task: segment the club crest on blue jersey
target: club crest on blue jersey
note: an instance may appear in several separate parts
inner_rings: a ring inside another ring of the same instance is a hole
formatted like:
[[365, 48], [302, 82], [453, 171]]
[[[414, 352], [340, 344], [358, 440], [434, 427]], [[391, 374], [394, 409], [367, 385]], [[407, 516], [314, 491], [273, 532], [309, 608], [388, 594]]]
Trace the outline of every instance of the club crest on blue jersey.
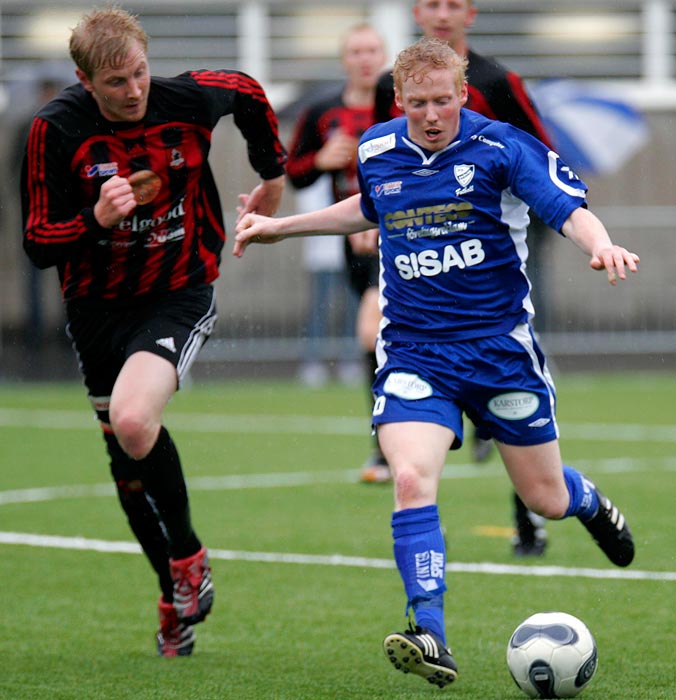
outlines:
[[468, 186], [474, 177], [475, 173], [475, 164], [456, 164], [453, 169], [454, 171], [454, 175], [459, 184], [464, 188]]

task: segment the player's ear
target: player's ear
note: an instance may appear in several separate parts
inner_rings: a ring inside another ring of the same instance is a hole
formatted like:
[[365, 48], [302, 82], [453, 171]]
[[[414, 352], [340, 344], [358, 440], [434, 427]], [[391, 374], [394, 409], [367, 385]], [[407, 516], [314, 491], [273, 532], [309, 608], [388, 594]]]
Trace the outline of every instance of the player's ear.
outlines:
[[465, 28], [468, 29], [472, 27], [476, 18], [478, 11], [477, 7], [471, 6], [468, 10], [465, 20], [464, 25]]
[[93, 90], [93, 86], [91, 82], [85, 73], [85, 72], [78, 68], [76, 68], [75, 71], [76, 76], [81, 83], [85, 89], [91, 93]]
[[394, 101], [397, 108], [403, 111], [403, 103], [399, 91], [395, 86], [394, 91]]
[[467, 103], [468, 97], [468, 85], [467, 81], [463, 81], [462, 87], [459, 94], [459, 100], [462, 107]]

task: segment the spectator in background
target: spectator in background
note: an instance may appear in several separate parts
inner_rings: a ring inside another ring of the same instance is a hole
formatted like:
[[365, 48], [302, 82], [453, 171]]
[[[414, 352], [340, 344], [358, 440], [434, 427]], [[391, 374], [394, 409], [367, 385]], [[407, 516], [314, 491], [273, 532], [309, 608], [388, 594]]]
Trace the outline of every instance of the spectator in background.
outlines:
[[[66, 81], [57, 76], [46, 64], [38, 71], [35, 84], [35, 93], [34, 108], [28, 117], [21, 120], [16, 127], [15, 135], [13, 141], [10, 162], [12, 170], [9, 174], [10, 181], [16, 182], [16, 202], [20, 201], [20, 175], [27, 139], [33, 119], [33, 113], [46, 104], [58, 95], [61, 89], [66, 86]], [[23, 329], [26, 350], [30, 353], [37, 351], [42, 347], [45, 335], [45, 326], [42, 294], [45, 278], [45, 273], [32, 264], [28, 258], [24, 257], [25, 267], [25, 296], [27, 303], [25, 307], [26, 313]]]
[[[374, 122], [374, 104], [376, 84], [385, 66], [387, 58], [383, 39], [373, 27], [367, 24], [358, 24], [350, 29], [343, 38], [340, 51], [340, 59], [346, 78], [345, 84], [333, 94], [321, 99], [305, 110], [297, 124], [292, 137], [287, 166], [287, 173], [293, 186], [300, 189], [310, 186], [327, 172], [333, 181], [333, 201], [340, 201], [358, 192], [357, 169], [357, 146], [360, 135]], [[371, 386], [377, 365], [375, 357], [375, 345], [380, 315], [378, 307], [378, 283], [377, 230], [353, 235], [345, 240], [346, 268], [350, 284], [360, 299], [357, 322], [357, 335], [364, 354], [369, 406], [372, 407]], [[364, 468], [368, 471], [384, 467], [389, 479], [386, 461], [374, 437], [373, 450]]]
[[[327, 343], [328, 339], [354, 339], [357, 305], [358, 301], [353, 291], [345, 282], [344, 236], [336, 236], [319, 239], [311, 237], [304, 239], [302, 254], [304, 268], [307, 272], [310, 289], [308, 297], [308, 310], [303, 334], [306, 339], [303, 358], [298, 375], [300, 380], [309, 387], [320, 387], [330, 380], [332, 359], [327, 353]], [[316, 210], [332, 202], [331, 179], [325, 174], [310, 186], [299, 190], [296, 194], [296, 211], [301, 212]], [[335, 348], [338, 354], [335, 368], [338, 380], [350, 383], [358, 376], [362, 376], [353, 353], [341, 354], [342, 347]]]
[[[532, 101], [520, 77], [502, 66], [495, 59], [477, 54], [468, 46], [467, 31], [473, 24], [478, 11], [472, 0], [414, 0], [413, 15], [416, 23], [426, 38], [436, 38], [447, 43], [461, 56], [467, 59], [466, 79], [468, 84], [467, 108], [493, 119], [506, 122], [518, 127], [549, 145], [548, 136]], [[539, 556], [544, 553], [547, 542], [544, 520], [526, 508], [515, 491], [513, 501], [515, 532], [512, 549], [517, 556]], [[376, 92], [376, 121], [386, 121], [402, 113], [394, 99], [394, 81], [391, 73], [386, 73], [380, 78]], [[478, 430], [473, 435], [472, 452], [475, 461], [482, 462], [488, 460], [493, 442]], [[535, 217], [529, 228], [529, 247], [540, 252], [547, 228]], [[539, 269], [531, 260], [528, 266], [534, 277], [539, 278]], [[386, 480], [387, 475], [383, 472], [378, 480]], [[529, 295], [528, 302], [532, 306]]]

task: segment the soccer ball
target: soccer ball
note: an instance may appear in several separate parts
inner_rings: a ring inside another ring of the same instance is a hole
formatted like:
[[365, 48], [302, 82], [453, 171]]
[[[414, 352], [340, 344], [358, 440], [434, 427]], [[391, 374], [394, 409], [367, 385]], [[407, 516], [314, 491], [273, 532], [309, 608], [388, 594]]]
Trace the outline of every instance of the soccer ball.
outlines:
[[534, 698], [570, 698], [578, 695], [593, 677], [597, 667], [597, 650], [594, 638], [585, 624], [574, 616], [561, 612], [542, 612], [533, 615], [522, 622], [515, 630], [510, 639], [507, 649], [507, 663], [511, 674], [518, 687], [528, 696]]

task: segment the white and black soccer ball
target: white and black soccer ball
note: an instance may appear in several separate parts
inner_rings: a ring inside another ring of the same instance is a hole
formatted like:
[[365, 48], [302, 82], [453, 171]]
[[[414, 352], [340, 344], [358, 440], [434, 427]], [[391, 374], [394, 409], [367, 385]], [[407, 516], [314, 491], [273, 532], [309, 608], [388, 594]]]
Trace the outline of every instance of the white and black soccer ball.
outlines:
[[597, 666], [597, 648], [592, 634], [583, 622], [570, 614], [559, 612], [541, 612], [531, 616], [518, 625], [511, 637], [507, 649], [507, 662], [511, 675], [520, 689], [531, 698], [569, 698], [577, 696], [594, 676]]

